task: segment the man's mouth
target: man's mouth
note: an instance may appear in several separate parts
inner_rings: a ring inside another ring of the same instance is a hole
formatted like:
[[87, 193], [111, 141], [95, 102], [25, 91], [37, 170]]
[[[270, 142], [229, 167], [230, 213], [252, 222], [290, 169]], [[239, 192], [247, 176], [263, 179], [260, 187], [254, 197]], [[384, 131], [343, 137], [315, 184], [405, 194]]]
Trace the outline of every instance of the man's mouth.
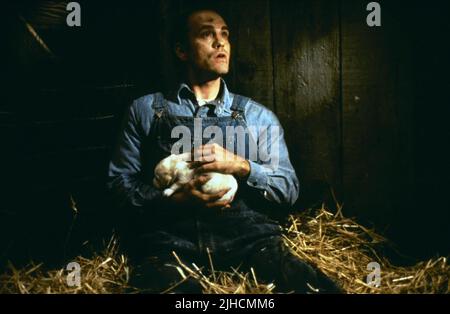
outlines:
[[227, 55], [224, 53], [219, 53], [215, 55], [214, 59], [220, 61], [227, 61]]

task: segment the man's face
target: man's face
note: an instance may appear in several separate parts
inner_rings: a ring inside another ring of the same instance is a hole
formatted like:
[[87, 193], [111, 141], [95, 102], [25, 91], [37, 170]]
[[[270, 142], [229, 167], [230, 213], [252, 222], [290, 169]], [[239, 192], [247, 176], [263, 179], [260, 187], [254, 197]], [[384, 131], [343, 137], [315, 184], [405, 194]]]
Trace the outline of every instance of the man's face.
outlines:
[[231, 48], [229, 40], [229, 31], [225, 22], [221, 16], [212, 11], [199, 11], [190, 16], [188, 22], [189, 29], [188, 40], [188, 49], [186, 55], [187, 60], [194, 69], [211, 74], [218, 75], [223, 75], [228, 73]]

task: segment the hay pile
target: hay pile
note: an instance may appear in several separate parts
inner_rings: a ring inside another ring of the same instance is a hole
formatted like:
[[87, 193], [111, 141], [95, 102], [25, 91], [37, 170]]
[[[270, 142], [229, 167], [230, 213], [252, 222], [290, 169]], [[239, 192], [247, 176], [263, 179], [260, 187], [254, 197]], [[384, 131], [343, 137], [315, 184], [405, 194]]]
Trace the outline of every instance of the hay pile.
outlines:
[[121, 293], [125, 291], [134, 291], [128, 285], [130, 270], [125, 256], [119, 254], [117, 240], [113, 236], [104, 251], [89, 258], [78, 256], [74, 261], [80, 265], [80, 286], [69, 286], [67, 280], [68, 274], [71, 272], [63, 268], [59, 270], [44, 271], [42, 263], [37, 265], [32, 264], [22, 269], [17, 269], [10, 263], [8, 272], [0, 276], [0, 293], [41, 294], [81, 294], [79, 293], [93, 294]]
[[[284, 234], [285, 243], [295, 255], [319, 268], [328, 276], [338, 282], [347, 293], [450, 293], [450, 268], [445, 257], [419, 263], [410, 267], [396, 267], [380, 254], [385, 239], [374, 232], [358, 224], [353, 220], [343, 217], [340, 207], [334, 215], [323, 207], [316, 210], [310, 210], [291, 216]], [[129, 277], [133, 275], [125, 257], [118, 252], [116, 240], [112, 239], [104, 252], [89, 259], [81, 257], [76, 258], [82, 269], [81, 287], [68, 287], [66, 281], [67, 273], [65, 269], [47, 272], [41, 271], [41, 265], [32, 265], [21, 270], [10, 267], [10, 272], [0, 276], [0, 293], [126, 293], [139, 291], [128, 286]], [[275, 285], [259, 283], [256, 272], [244, 273], [232, 268], [229, 272], [215, 271], [212, 259], [208, 270], [200, 269], [194, 264], [189, 265], [174, 253], [174, 257], [178, 264], [177, 268], [180, 274], [180, 283], [167, 289], [167, 293], [191, 276], [201, 284], [205, 293], [271, 293], [277, 290]], [[371, 271], [366, 265], [374, 261], [380, 265], [381, 282], [378, 288], [366, 280]]]
[[[371, 230], [369, 230], [350, 219], [343, 217], [340, 206], [336, 214], [332, 214], [323, 207], [315, 211], [311, 210], [301, 215], [291, 216], [289, 225], [284, 236], [286, 245], [300, 258], [315, 265], [331, 278], [338, 282], [347, 293], [382, 293], [386, 294], [401, 293], [450, 293], [450, 268], [445, 257], [427, 261], [408, 267], [396, 267], [380, 254], [385, 239]], [[374, 262], [380, 264], [380, 284], [377, 288], [371, 279], [367, 284], [367, 277], [372, 271], [367, 265]]]

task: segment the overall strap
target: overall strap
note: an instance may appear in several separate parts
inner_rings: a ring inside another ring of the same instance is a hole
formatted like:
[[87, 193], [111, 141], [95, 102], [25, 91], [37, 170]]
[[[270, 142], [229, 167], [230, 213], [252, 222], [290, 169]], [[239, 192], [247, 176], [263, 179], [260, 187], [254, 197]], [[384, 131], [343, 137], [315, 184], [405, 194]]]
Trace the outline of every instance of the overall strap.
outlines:
[[232, 110], [234, 115], [236, 114], [234, 113], [242, 115], [244, 118], [245, 108], [247, 104], [250, 100], [250, 98], [236, 94], [234, 94], [231, 109]]
[[155, 93], [152, 105], [152, 108], [157, 116], [160, 118], [166, 106], [166, 101], [162, 93]]

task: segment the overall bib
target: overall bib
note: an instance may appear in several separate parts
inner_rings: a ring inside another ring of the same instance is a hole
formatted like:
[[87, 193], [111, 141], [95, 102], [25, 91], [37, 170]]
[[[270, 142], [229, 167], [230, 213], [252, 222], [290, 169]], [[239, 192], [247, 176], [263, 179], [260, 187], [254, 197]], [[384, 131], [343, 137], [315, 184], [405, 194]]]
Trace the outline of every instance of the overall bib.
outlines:
[[[145, 233], [146, 243], [160, 255], [173, 250], [184, 254], [201, 256], [205, 254], [207, 248], [215, 255], [236, 259], [254, 249], [262, 241], [281, 234], [281, 229], [276, 221], [271, 220], [265, 215], [250, 207], [245, 199], [246, 189], [241, 187], [248, 183], [240, 181], [238, 191], [229, 209], [203, 209], [184, 205], [180, 209], [161, 201], [157, 208], [152, 208], [145, 210], [150, 214], [147, 220], [149, 230]], [[169, 114], [166, 101], [161, 94], [157, 94], [152, 106], [155, 113], [154, 119], [149, 135], [144, 144], [144, 167], [147, 177], [153, 177], [152, 171], [160, 160], [170, 155], [173, 144], [180, 138], [172, 138], [171, 133], [174, 127], [183, 126], [190, 130], [191, 138], [191, 149], [195, 142], [205, 144], [209, 142], [211, 138], [203, 138], [203, 131], [210, 126], [219, 127], [222, 132], [222, 143], [234, 143], [235, 152], [243, 152], [242, 157], [248, 158], [249, 141], [251, 140], [247, 132], [244, 149], [237, 150], [238, 140], [236, 134], [228, 132], [227, 137], [227, 127], [241, 127], [247, 129], [244, 113], [249, 99], [235, 94], [231, 108], [233, 115], [224, 117], [201, 117], [201, 133], [198, 129], [194, 131], [194, 126], [196, 122], [198, 128], [199, 118], [185, 116], [177, 116]]]

